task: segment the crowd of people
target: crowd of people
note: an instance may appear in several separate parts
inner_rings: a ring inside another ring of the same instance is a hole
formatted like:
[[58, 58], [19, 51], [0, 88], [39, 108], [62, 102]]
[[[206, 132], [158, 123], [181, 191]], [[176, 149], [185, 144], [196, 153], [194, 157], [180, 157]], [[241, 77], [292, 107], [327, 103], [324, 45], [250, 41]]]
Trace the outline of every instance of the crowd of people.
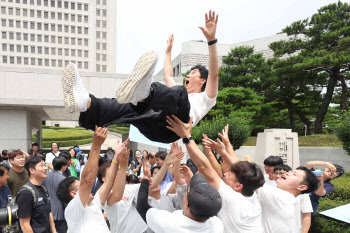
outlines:
[[[96, 98], [86, 90], [74, 64], [70, 64], [66, 67], [62, 77], [62, 83], [65, 107], [69, 112], [80, 111], [79, 122], [80, 126], [94, 130], [93, 141], [88, 156], [84, 156], [78, 145], [61, 152], [57, 142], [51, 143], [51, 151], [45, 155], [39, 149], [39, 145], [34, 143], [29, 154], [22, 150], [2, 151], [0, 169], [1, 207], [5, 208], [10, 201], [18, 204], [19, 229], [24, 233], [54, 233], [59, 232], [82, 233], [90, 232], [109, 233], [124, 233], [162, 232], [173, 233], [200, 232], [204, 233], [234, 232], [269, 233], [282, 232], [291, 233], [308, 232], [314, 218], [320, 197], [328, 195], [334, 188], [331, 180], [345, 173], [341, 166], [321, 161], [310, 161], [304, 166], [292, 169], [278, 156], [268, 156], [264, 162], [265, 176], [262, 168], [249, 157], [245, 157], [240, 161], [236, 155], [229, 139], [229, 128], [228, 124], [218, 135], [222, 140], [211, 140], [203, 131], [204, 154], [191, 137], [192, 127], [198, 123], [215, 104], [218, 91], [218, 75], [219, 67], [216, 43], [216, 28], [219, 17], [210, 11], [205, 17], [206, 27], [200, 27], [208, 42], [209, 56], [209, 69], [201, 65], [194, 66], [186, 77], [184, 86], [174, 85], [171, 62], [171, 51], [174, 37], [170, 35], [167, 45], [164, 67], [165, 84], [150, 82], [157, 60], [157, 54], [153, 52], [147, 53], [139, 59], [129, 78], [122, 84], [116, 94], [116, 99]], [[134, 124], [149, 140], [172, 144], [169, 153], [163, 151], [151, 152], [138, 150], [130, 157], [129, 138], [122, 143], [116, 142], [114, 148], [108, 148], [106, 154], [101, 155], [101, 146], [109, 133], [108, 125], [122, 122]], [[190, 157], [186, 164], [182, 164], [184, 153], [176, 140], [181, 140]], [[313, 169], [319, 166], [326, 166], [321, 175], [316, 176]], [[223, 160], [220, 165], [217, 155]]]

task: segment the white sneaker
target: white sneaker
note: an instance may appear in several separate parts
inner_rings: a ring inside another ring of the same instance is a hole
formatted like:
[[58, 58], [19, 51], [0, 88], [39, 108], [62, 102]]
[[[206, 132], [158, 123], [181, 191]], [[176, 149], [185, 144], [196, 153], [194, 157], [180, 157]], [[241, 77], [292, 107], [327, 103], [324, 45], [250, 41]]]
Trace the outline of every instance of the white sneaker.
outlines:
[[116, 98], [119, 104], [131, 103], [134, 105], [146, 98], [150, 95], [150, 88], [152, 81], [152, 75], [155, 69], [158, 59], [158, 53], [155, 51], [150, 51], [143, 55], [137, 62], [132, 71], [130, 75], [121, 85], [116, 92]]
[[87, 106], [89, 99], [89, 94], [85, 88], [80, 77], [77, 69], [75, 64], [71, 63], [65, 67], [62, 77], [61, 82], [63, 91], [64, 99], [64, 105], [67, 111], [71, 113], [77, 111], [81, 112], [85, 112], [87, 110]]

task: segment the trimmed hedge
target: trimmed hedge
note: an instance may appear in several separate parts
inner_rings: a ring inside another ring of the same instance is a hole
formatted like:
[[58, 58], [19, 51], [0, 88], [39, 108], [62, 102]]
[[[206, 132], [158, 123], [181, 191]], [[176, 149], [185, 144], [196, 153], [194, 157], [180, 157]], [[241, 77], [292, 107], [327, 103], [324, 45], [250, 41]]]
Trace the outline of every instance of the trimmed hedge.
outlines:
[[[59, 144], [60, 147], [67, 147], [77, 145], [82, 145], [92, 143], [92, 137], [88, 139], [77, 140], [61, 141], [54, 140]], [[49, 141], [43, 141], [43, 148], [50, 148], [51, 146], [51, 142]]]
[[348, 155], [350, 155], [350, 112], [346, 114], [345, 115], [341, 121], [336, 127], [336, 134], [338, 138], [342, 143], [342, 145], [345, 151], [347, 151]]
[[191, 134], [194, 139], [199, 143], [203, 142], [202, 141], [202, 133], [207, 134], [208, 137], [214, 140], [219, 139], [218, 133], [222, 133], [222, 131], [227, 124], [229, 124], [229, 138], [232, 145], [235, 150], [240, 148], [247, 139], [251, 133], [252, 129], [247, 121], [241, 118], [235, 117], [217, 117], [210, 121], [201, 121], [200, 125], [193, 127]]
[[350, 203], [350, 172], [343, 174], [343, 176], [335, 179], [331, 182], [334, 184], [335, 188], [328, 196], [320, 199], [319, 206], [316, 216], [315, 221], [311, 229], [310, 233], [350, 233], [350, 228], [349, 224], [329, 218], [325, 216], [319, 214], [319, 212], [338, 207]]
[[110, 131], [122, 134], [128, 134], [130, 130], [130, 127], [123, 127], [114, 125], [110, 125], [109, 128]]

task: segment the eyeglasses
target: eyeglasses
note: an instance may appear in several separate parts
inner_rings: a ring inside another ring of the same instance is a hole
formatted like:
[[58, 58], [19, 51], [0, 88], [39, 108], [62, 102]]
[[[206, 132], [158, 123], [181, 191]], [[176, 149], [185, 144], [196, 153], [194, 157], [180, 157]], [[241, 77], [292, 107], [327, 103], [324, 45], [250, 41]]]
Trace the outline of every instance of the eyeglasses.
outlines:
[[284, 172], [274, 172], [273, 175], [276, 176], [280, 176], [286, 173]]

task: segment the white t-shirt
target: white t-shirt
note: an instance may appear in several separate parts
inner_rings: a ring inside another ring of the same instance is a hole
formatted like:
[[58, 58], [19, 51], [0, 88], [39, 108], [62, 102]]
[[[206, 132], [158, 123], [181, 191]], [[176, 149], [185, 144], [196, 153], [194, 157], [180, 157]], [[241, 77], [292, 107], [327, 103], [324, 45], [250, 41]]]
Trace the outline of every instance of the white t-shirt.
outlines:
[[80, 199], [79, 192], [76, 195], [69, 203], [65, 210], [65, 218], [67, 222], [69, 232], [80, 233], [92, 232], [105, 233], [109, 233], [109, 230], [101, 210], [102, 207], [98, 191], [90, 205], [84, 207]]
[[190, 233], [194, 232], [207, 233], [223, 233], [223, 226], [221, 220], [215, 216], [202, 223], [193, 220], [184, 215], [182, 210], [178, 210], [172, 213], [164, 210], [160, 210], [152, 208], [147, 211], [146, 218], [148, 226], [156, 233]]
[[208, 96], [206, 91], [204, 91], [200, 93], [192, 93], [188, 94], [188, 98], [190, 103], [191, 108], [190, 109], [190, 116], [192, 116], [193, 126], [197, 125], [197, 124], [209, 111], [216, 104], [216, 100], [217, 96], [213, 98], [212, 99]]
[[262, 223], [263, 229], [265, 233], [273, 233], [278, 232], [289, 233], [293, 233], [297, 232], [296, 227], [296, 216], [300, 217], [300, 210], [298, 210], [297, 205], [299, 205], [296, 200], [295, 196], [284, 190], [267, 185], [263, 187], [258, 189], [258, 194], [257, 194], [262, 210]]
[[267, 174], [264, 175], [265, 182], [264, 186], [267, 185], [274, 186], [272, 187], [277, 187], [277, 184], [275, 180], [271, 180], [269, 179], [269, 175]]
[[[140, 184], [132, 184], [130, 185], [125, 185], [125, 188], [122, 200], [110, 206], [106, 204], [104, 208], [109, 219], [113, 219], [110, 221], [111, 231], [112, 233], [123, 232], [143, 232], [147, 230], [147, 232], [153, 232], [146, 229], [149, 228], [148, 227], [139, 214], [136, 209], [138, 193], [139, 192]], [[158, 200], [152, 197], [148, 196], [148, 203], [153, 207], [161, 210], [165, 210], [171, 212], [175, 211], [178, 204], [178, 198], [176, 194], [172, 194], [170, 195], [161, 195], [161, 198]], [[184, 196], [183, 194], [180, 195]]]
[[296, 219], [297, 223], [296, 225], [297, 227], [296, 229], [301, 233], [302, 231], [302, 225], [303, 213], [312, 213], [313, 211], [313, 210], [309, 194], [301, 194], [296, 197], [297, 207], [296, 211], [300, 210], [299, 211], [300, 217]]
[[[52, 163], [53, 159], [59, 155], [60, 153], [60, 151], [59, 151], [55, 153], [51, 152], [46, 154], [46, 157], [45, 162], [51, 164], [52, 166]], [[50, 172], [52, 171], [49, 167], [49, 172]]]
[[222, 200], [222, 207], [219, 213], [218, 212], [218, 216], [222, 221], [224, 226], [225, 232], [230, 232], [234, 233], [239, 232], [248, 232], [255, 233], [262, 232], [261, 219], [261, 208], [259, 203], [255, 195], [248, 197], [243, 196], [241, 193], [235, 191], [222, 180], [220, 180], [220, 186], [218, 192], [220, 193]]

